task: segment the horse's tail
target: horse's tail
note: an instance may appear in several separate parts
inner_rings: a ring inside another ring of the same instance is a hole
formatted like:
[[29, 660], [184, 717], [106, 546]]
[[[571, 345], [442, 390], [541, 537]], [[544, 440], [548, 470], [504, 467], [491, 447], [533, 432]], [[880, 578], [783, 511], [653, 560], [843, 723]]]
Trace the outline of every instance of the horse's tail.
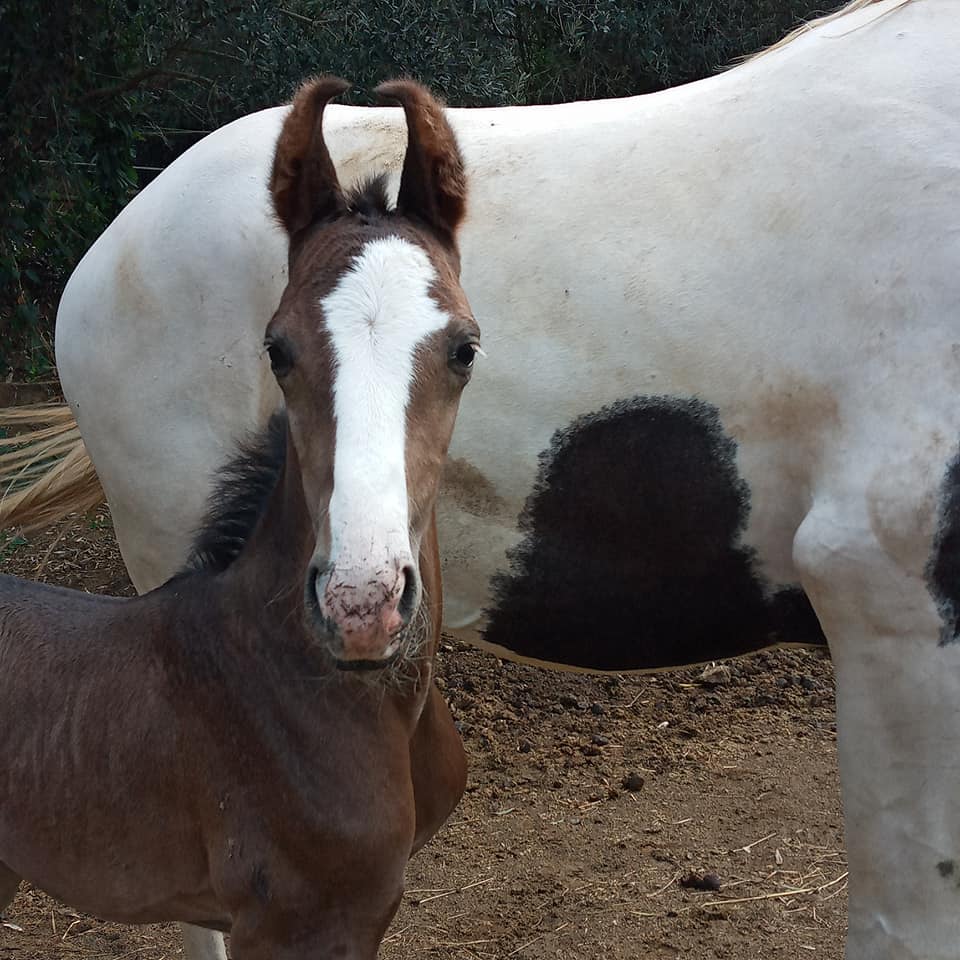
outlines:
[[0, 410], [0, 527], [17, 527], [28, 530], [51, 524], [72, 512], [85, 512], [106, 500], [102, 488], [71, 411], [66, 404], [34, 404]]

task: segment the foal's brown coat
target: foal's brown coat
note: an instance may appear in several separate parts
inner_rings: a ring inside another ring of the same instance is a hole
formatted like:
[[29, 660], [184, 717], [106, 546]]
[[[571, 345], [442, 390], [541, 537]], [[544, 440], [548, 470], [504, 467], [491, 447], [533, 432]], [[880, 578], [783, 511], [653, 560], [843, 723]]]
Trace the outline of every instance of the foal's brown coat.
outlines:
[[[460, 739], [431, 675], [441, 617], [439, 559], [432, 503], [438, 479], [430, 469], [408, 479], [410, 499], [426, 506], [419, 558], [426, 626], [421, 646], [389, 674], [339, 671], [304, 603], [304, 571], [317, 543], [296, 436], [288, 431], [284, 463], [255, 527], [235, 561], [183, 575], [142, 598], [117, 601], [0, 576], [0, 910], [23, 877], [78, 908], [120, 921], [181, 920], [230, 931], [236, 960], [320, 957], [372, 958], [400, 899], [406, 861], [441, 825], [463, 794], [466, 763]], [[332, 175], [319, 127], [323, 104], [339, 87], [335, 81], [316, 81], [299, 93], [295, 123], [310, 115], [310, 132], [284, 130], [273, 184], [278, 210], [292, 237], [291, 284], [310, 290], [310, 250], [317, 238], [360, 229], [353, 213], [330, 207], [313, 175]], [[406, 107], [412, 134], [407, 163], [425, 196], [407, 192], [395, 223], [448, 267], [457, 257], [452, 238], [463, 212], [460, 156], [437, 156], [430, 137], [457, 151], [439, 106], [419, 87], [401, 82], [387, 90]], [[441, 465], [459, 394], [437, 413], [435, 436], [420, 422], [413, 442], [427, 446], [416, 462]], [[286, 397], [291, 416], [309, 424], [317, 397]], [[301, 349], [302, 362], [328, 363], [318, 344], [316, 357]], [[460, 169], [453, 196], [442, 181]], [[392, 222], [386, 219], [369, 227], [379, 236]], [[445, 296], [463, 299], [455, 278]]]

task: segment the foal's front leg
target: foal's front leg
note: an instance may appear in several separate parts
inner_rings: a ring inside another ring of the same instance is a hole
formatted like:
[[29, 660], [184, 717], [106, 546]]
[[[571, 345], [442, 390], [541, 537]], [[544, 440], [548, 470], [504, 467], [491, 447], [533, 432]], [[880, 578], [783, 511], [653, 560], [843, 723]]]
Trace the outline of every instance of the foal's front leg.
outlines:
[[[345, 781], [328, 783], [331, 794], [301, 809], [325, 811], [329, 817], [322, 830], [313, 831], [317, 821], [306, 818], [295, 823], [289, 816], [275, 822], [266, 822], [261, 837], [237, 827], [229, 835], [246, 836], [242, 854], [228, 855], [215, 864], [212, 877], [217, 895], [231, 917], [230, 943], [232, 960], [375, 960], [381, 941], [402, 900], [405, 870], [415, 834], [415, 807], [408, 767], [394, 750], [393, 757], [381, 756], [377, 770], [396, 765], [395, 775], [378, 780], [376, 776], [360, 777], [360, 785]], [[336, 816], [337, 796], [345, 806]]]
[[431, 684], [425, 705], [410, 745], [411, 766], [416, 812], [416, 833], [412, 852], [416, 853], [440, 828], [460, 802], [466, 786], [467, 762], [461, 736], [456, 728], [449, 708], [435, 684]]
[[382, 910], [370, 909], [374, 904], [366, 903], [327, 907], [313, 916], [309, 910], [292, 911], [280, 908], [267, 917], [257, 910], [236, 916], [231, 932], [231, 954], [234, 960], [332, 960], [376, 960], [382, 939], [400, 904], [402, 892]]
[[247, 942], [243, 940], [238, 944], [236, 934], [231, 934], [231, 949], [234, 960], [335, 960], [377, 960], [380, 940], [372, 944], [368, 942], [356, 942], [340, 939], [332, 940], [326, 936], [320, 935], [293, 943], [265, 942]]

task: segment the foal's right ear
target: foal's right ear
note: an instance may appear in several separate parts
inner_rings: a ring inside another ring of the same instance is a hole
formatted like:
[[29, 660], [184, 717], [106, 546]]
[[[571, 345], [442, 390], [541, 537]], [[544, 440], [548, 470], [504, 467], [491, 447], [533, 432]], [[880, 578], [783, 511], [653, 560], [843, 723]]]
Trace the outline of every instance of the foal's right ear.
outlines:
[[291, 237], [323, 217], [333, 215], [346, 209], [346, 202], [322, 134], [322, 115], [327, 102], [349, 88], [349, 83], [337, 77], [323, 76], [306, 81], [297, 91], [277, 142], [269, 185], [276, 215]]

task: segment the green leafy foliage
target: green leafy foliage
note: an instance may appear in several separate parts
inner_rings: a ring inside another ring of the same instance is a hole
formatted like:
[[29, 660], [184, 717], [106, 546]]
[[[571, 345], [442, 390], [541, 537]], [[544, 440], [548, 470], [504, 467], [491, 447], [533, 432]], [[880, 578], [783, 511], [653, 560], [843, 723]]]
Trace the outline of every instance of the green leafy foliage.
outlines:
[[777, 41], [799, 22], [823, 11], [808, 0], [656, 0], [630, 3], [623, 0], [520, 0], [511, 4], [497, 4], [496, 15], [503, 31], [515, 42], [521, 88], [515, 93], [519, 102], [544, 103], [648, 93], [708, 76], [731, 65], [734, 61]]
[[778, 39], [799, 21], [822, 11], [810, 0], [475, 0], [458, 5], [422, 0], [288, 0], [282, 2], [207, 0], [0, 0], [0, 89], [3, 93], [0, 133], [0, 368], [35, 377], [49, 371], [51, 318], [63, 284], [80, 257], [138, 187], [138, 174], [163, 166], [200, 134], [245, 113], [284, 101], [303, 77], [318, 72], [336, 72], [354, 82], [353, 102], [364, 102], [372, 86], [389, 76], [410, 75], [424, 81], [455, 105], [534, 103], [643, 93], [703, 77]]
[[0, 2], [0, 87], [4, 92], [5, 109], [0, 120], [0, 181], [6, 194], [0, 213], [0, 366], [16, 352], [26, 373], [36, 376], [48, 371], [51, 361], [48, 327], [40, 321], [76, 260], [128, 197], [136, 184], [132, 166], [135, 137], [133, 105], [120, 96], [102, 95], [98, 89], [104, 76], [116, 76], [129, 67], [134, 55], [116, 27], [114, 4], [84, 6], [59, 1], [27, 0], [4, 2]]

